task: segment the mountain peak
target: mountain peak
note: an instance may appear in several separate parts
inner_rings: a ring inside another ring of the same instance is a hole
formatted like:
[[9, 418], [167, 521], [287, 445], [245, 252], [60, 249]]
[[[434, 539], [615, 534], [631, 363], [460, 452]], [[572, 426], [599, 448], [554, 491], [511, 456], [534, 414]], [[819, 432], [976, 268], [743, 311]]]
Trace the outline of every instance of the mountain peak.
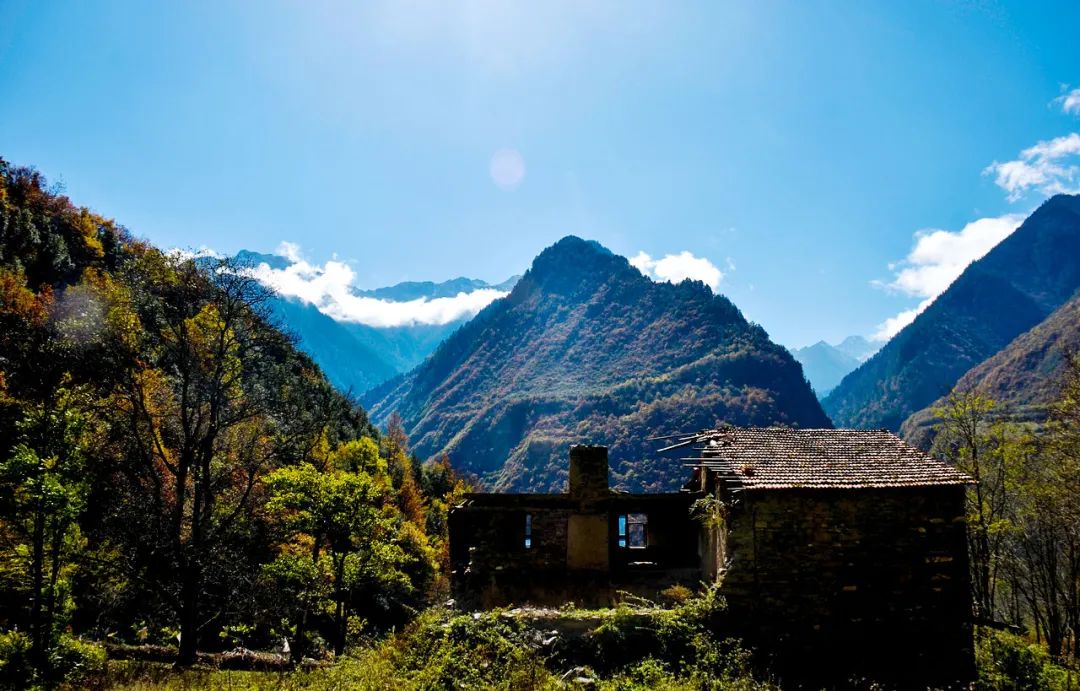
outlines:
[[547, 252], [584, 251], [594, 251], [606, 255], [613, 256], [612, 252], [595, 240], [587, 240], [575, 235], [567, 235], [548, 248], [543, 251], [540, 256]]
[[534, 260], [532, 266], [533, 270], [564, 264], [572, 266], [577, 266], [602, 261], [622, 260], [626, 264], [625, 258], [619, 257], [595, 240], [586, 240], [574, 235], [568, 235], [543, 250]]
[[1059, 193], [1047, 199], [1039, 208], [1047, 207], [1052, 208], [1065, 208], [1071, 210], [1080, 212], [1080, 194], [1073, 194]]
[[615, 254], [597, 242], [570, 235], [563, 238], [540, 253], [534, 260], [522, 283], [542, 288], [546, 292], [565, 294], [575, 294], [581, 291], [591, 291], [611, 277], [631, 268], [627, 260]]
[[282, 270], [287, 268], [293, 263], [286, 258], [278, 255], [242, 249], [234, 255], [235, 260], [242, 264], [249, 264], [253, 266], [266, 263], [271, 269]]

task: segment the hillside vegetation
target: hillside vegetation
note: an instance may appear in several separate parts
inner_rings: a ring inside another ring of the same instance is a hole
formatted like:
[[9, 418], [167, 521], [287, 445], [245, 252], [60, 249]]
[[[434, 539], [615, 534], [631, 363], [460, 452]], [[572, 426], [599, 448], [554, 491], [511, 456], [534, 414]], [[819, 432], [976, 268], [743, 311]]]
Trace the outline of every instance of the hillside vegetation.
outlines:
[[[1065, 377], [1068, 353], [1080, 352], [1080, 294], [1052, 313], [1047, 319], [1019, 336], [1003, 349], [967, 372], [955, 385], [953, 392], [957, 394], [975, 393], [996, 401], [1014, 418], [1039, 422], [1046, 418], [1050, 405], [1059, 397], [1061, 383]], [[901, 437], [923, 448], [929, 448], [932, 442], [934, 428], [941, 422], [935, 411], [947, 404], [944, 397], [906, 419], [901, 429]]]
[[595, 443], [609, 446], [615, 479], [626, 489], [671, 489], [686, 480], [679, 460], [657, 461], [652, 436], [726, 423], [818, 427], [830, 425], [795, 360], [759, 327], [746, 321], [734, 305], [699, 282], [653, 283], [622, 258], [594, 243], [568, 236], [540, 254], [509, 296], [493, 303], [449, 338], [420, 367], [364, 396], [374, 420], [384, 420], [397, 411], [421, 457], [446, 452], [456, 468], [477, 474], [497, 490], [558, 490], [565, 482], [567, 448], [572, 443]]
[[273, 325], [266, 292], [230, 262], [200, 262], [164, 254], [100, 215], [74, 205], [33, 170], [0, 161], [0, 687], [53, 686], [63, 677], [74, 679], [98, 665], [104, 653], [78, 636], [134, 645], [158, 645], [183, 665], [195, 662], [199, 650], [221, 650], [239, 642], [265, 647], [288, 636], [298, 657], [343, 650], [348, 640], [402, 623], [440, 590], [446, 510], [454, 492], [463, 491], [445, 464], [414, 465], [400, 429], [381, 437], [362, 412], [333, 388], [313, 362]]
[[1058, 195], [1045, 202], [1010, 236], [981, 259], [971, 264], [959, 278], [908, 326], [891, 339], [877, 354], [844, 378], [822, 403], [835, 424], [845, 427], [899, 429], [906, 418], [948, 393], [964, 373], [1004, 348], [1015, 338], [1038, 324], [1073, 296], [1080, 286], [1080, 196]]

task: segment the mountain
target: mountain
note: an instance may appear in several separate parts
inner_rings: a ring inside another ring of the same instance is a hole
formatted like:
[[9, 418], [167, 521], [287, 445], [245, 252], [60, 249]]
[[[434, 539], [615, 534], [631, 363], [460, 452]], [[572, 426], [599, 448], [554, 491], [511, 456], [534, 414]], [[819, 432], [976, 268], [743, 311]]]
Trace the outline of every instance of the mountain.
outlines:
[[850, 336], [839, 344], [835, 345], [820, 341], [812, 345], [791, 350], [792, 355], [802, 364], [804, 373], [819, 397], [823, 397], [837, 385], [845, 375], [857, 368], [861, 362], [873, 352], [874, 346], [860, 336]]
[[971, 264], [943, 294], [871, 358], [845, 377], [822, 403], [834, 422], [841, 426], [898, 430], [906, 418], [947, 393], [964, 373], [1007, 346], [1013, 339], [1043, 321], [1080, 288], [1080, 195], [1058, 195], [1044, 202], [1016, 231], [979, 260]]
[[880, 344], [876, 344], [859, 335], [852, 335], [845, 338], [841, 343], [837, 344], [833, 347], [861, 363], [869, 358], [880, 348]]
[[430, 299], [445, 297], [454, 297], [460, 293], [467, 293], [482, 289], [494, 289], [502, 291], [509, 291], [521, 276], [514, 276], [501, 283], [493, 285], [481, 280], [460, 277], [439, 283], [429, 281], [421, 282], [402, 282], [389, 287], [380, 288], [369, 290], [354, 290], [355, 295], [400, 302], [425, 298]]
[[[1005, 405], [1011, 416], [1036, 421], [1045, 419], [1048, 405], [1056, 400], [1066, 367], [1065, 353], [1080, 351], [1080, 293], [1054, 312], [1045, 320], [1019, 336], [1003, 349], [967, 372], [953, 388], [958, 392], [977, 392]], [[910, 442], [928, 448], [933, 436], [933, 426], [939, 421], [932, 410], [945, 402], [943, 398], [909, 417], [901, 426], [901, 435]]]
[[367, 342], [355, 336], [349, 325], [342, 324], [325, 315], [314, 306], [296, 299], [277, 297], [271, 299], [270, 306], [277, 325], [294, 336], [298, 347], [309, 355], [320, 367], [332, 384], [341, 391], [357, 395], [396, 375], [402, 370], [395, 359], [390, 357], [386, 349], [380, 348], [378, 343]]
[[818, 427], [830, 425], [797, 363], [784, 348], [772, 342], [762, 328], [748, 322], [728, 299], [714, 295], [702, 282], [655, 283], [599, 244], [570, 236], [543, 251], [507, 297], [495, 301], [447, 339], [419, 367], [367, 393], [365, 401], [375, 419], [384, 423], [394, 411], [400, 414], [415, 450], [422, 458], [446, 452], [456, 467], [475, 474], [497, 490], [553, 490], [565, 485], [565, 450], [572, 442], [609, 445], [614, 480], [626, 489], [671, 489], [683, 481], [685, 473], [678, 458], [655, 460], [657, 445], [650, 437], [724, 423]]
[[[463, 318], [444, 324], [412, 324], [403, 326], [383, 327], [335, 319], [321, 312], [316, 306], [296, 298], [278, 295], [270, 303], [277, 325], [294, 335], [300, 348], [310, 355], [320, 366], [330, 381], [340, 390], [357, 395], [419, 364], [451, 333], [468, 319]], [[392, 286], [367, 290], [353, 289], [353, 295], [393, 302], [405, 302], [423, 299], [448, 298], [482, 289], [494, 289], [507, 293], [519, 277], [514, 276], [501, 283], [493, 285], [480, 280], [461, 277], [442, 282], [404, 282]], [[272, 269], [284, 270], [294, 263], [286, 257], [241, 249], [234, 258], [240, 263], [251, 266], [266, 264]]]

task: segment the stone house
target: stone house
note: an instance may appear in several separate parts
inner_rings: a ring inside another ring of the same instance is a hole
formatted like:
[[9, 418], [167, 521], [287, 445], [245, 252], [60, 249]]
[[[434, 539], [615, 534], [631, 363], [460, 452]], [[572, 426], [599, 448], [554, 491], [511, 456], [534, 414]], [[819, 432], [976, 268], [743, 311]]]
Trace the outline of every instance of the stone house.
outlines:
[[774, 658], [777, 666], [834, 678], [833, 671], [936, 683], [972, 677], [973, 649], [964, 501], [970, 477], [912, 447], [888, 431], [767, 428], [723, 428], [680, 437], [664, 451], [686, 449], [689, 480], [679, 493], [633, 495], [608, 488], [607, 450], [601, 446], [571, 447], [568, 492], [559, 494], [470, 494], [450, 515], [451, 585], [460, 607], [485, 607], [514, 604], [605, 606], [626, 591], [651, 598], [675, 583], [695, 588], [715, 581], [727, 602], [723, 626]]

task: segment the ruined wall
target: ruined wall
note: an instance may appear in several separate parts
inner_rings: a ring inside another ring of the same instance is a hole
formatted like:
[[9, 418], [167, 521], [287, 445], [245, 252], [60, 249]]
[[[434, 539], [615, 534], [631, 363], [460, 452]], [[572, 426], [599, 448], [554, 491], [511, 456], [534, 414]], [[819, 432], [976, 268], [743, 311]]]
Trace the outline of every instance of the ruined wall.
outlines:
[[[471, 508], [467, 510], [455, 510], [451, 515], [451, 575], [455, 598], [464, 606], [485, 608], [515, 602], [547, 602], [561, 598], [565, 594], [559, 582], [567, 571], [567, 544], [568, 524], [571, 513], [569, 509], [525, 505], [521, 507]], [[532, 515], [531, 548], [525, 548], [525, 514]]]
[[826, 679], [839, 669], [846, 675], [864, 673], [875, 678], [947, 683], [957, 679], [970, 679], [973, 673], [973, 647], [962, 486], [876, 490], [781, 490], [741, 493], [728, 511], [727, 562], [721, 589], [728, 602], [730, 624], [749, 641], [799, 675], [816, 672]]
[[[699, 525], [688, 516], [692, 497], [664, 495], [611, 495], [601, 502], [575, 502], [563, 495], [549, 496], [481, 495], [450, 513], [451, 579], [455, 597], [461, 607], [488, 607], [515, 604], [561, 605], [570, 602], [585, 606], [610, 606], [622, 590], [655, 600], [662, 590], [677, 583], [694, 589], [700, 584]], [[629, 513], [648, 514], [648, 547], [644, 549], [618, 548], [618, 516]], [[525, 515], [532, 515], [531, 548], [525, 546]]]

